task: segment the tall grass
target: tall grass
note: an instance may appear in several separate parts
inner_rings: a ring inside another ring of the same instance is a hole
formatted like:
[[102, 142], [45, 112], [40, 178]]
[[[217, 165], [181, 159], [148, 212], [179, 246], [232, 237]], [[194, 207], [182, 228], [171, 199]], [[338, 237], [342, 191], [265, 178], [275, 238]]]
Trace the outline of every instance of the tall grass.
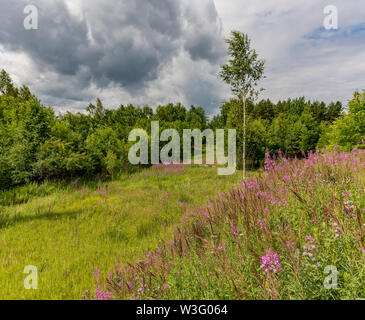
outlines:
[[[195, 211], [186, 210], [183, 224], [176, 227], [171, 240], [162, 241], [155, 251], [145, 253], [145, 257], [131, 264], [120, 265], [110, 273], [108, 279], [95, 275], [97, 289], [95, 293], [86, 292], [84, 298], [109, 299], [348, 299], [365, 298], [365, 198], [364, 194], [365, 178], [365, 151], [354, 149], [351, 153], [337, 152], [310, 152], [304, 160], [289, 160], [283, 157], [274, 160], [267, 155], [265, 163], [265, 171], [238, 184], [228, 193], [222, 193], [215, 199], [210, 199], [207, 205]], [[331, 278], [326, 280], [331, 286], [325, 286], [326, 276]], [[335, 288], [336, 271], [338, 286]]]
[[[85, 288], [95, 292], [93, 270], [100, 269], [100, 277], [107, 277], [109, 270], [113, 268], [118, 260], [121, 265], [142, 255], [144, 250], [153, 250], [158, 244], [160, 238], [171, 237], [174, 225], [178, 224], [185, 210], [191, 210], [216, 194], [217, 190], [229, 190], [232, 184], [237, 183], [240, 173], [230, 177], [219, 177], [215, 168], [176, 166], [154, 167], [132, 175], [125, 175], [114, 181], [102, 182], [103, 181], [65, 183], [47, 182], [41, 185], [31, 184], [0, 194], [0, 299], [80, 299]], [[26, 290], [23, 283], [26, 276], [23, 272], [26, 265], [32, 265], [38, 268], [38, 290]]]

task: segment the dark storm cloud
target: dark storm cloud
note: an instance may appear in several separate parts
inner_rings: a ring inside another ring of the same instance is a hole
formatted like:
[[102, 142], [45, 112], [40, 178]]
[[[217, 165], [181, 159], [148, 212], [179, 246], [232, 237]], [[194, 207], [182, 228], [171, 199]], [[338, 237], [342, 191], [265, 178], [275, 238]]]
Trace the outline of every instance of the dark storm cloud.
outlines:
[[208, 33], [202, 34], [190, 37], [188, 41], [187, 41], [185, 45], [185, 49], [189, 52], [193, 60], [206, 59], [212, 62], [218, 61], [223, 55], [222, 45], [221, 47], [217, 42], [217, 39], [212, 37], [212, 35]]
[[[45, 84], [40, 90], [45, 96], [53, 96], [59, 100], [63, 94], [65, 99], [79, 100], [84, 95], [77, 93], [93, 84], [100, 89], [106, 88], [112, 84], [134, 94], [142, 94], [151, 81], [158, 80], [164, 67], [183, 51], [187, 51], [192, 60], [205, 60], [214, 65], [224, 54], [224, 46], [217, 23], [218, 19], [213, 0], [206, 0], [195, 3], [184, 0], [177, 1], [167, 0], [74, 0], [80, 15], [70, 11], [65, 0], [34, 0], [30, 2], [23, 0], [0, 0], [0, 20], [2, 24], [0, 34], [0, 43], [6, 50], [26, 53], [36, 64], [39, 72], [55, 72], [62, 83]], [[27, 4], [34, 4], [39, 9], [39, 30], [25, 30], [23, 24], [26, 15], [22, 12]], [[199, 91], [199, 83], [193, 89]], [[188, 92], [185, 96], [193, 96]], [[201, 97], [196, 101], [203, 101]], [[197, 103], [195, 100], [188, 103]]]
[[0, 18], [2, 22], [0, 37], [0, 41], [7, 49], [25, 52], [31, 56], [35, 61], [45, 67], [52, 67], [62, 74], [75, 74], [80, 64], [80, 54], [87, 46], [87, 28], [85, 22], [79, 22], [69, 15], [69, 13], [64, 3], [60, 1], [52, 1], [52, 5], [38, 5], [39, 13], [39, 22], [41, 27], [37, 30], [25, 30], [23, 23], [25, 16], [23, 12], [25, 7], [30, 2], [17, 0], [16, 1], [0, 0], [1, 11], [0, 12]]
[[198, 11], [188, 7], [185, 14], [189, 22], [188, 35], [184, 44], [184, 48], [189, 53], [193, 60], [199, 60], [201, 59], [210, 61], [212, 63], [218, 62], [220, 58], [224, 57], [225, 53], [225, 49], [221, 37], [217, 36], [221, 31], [221, 25], [212, 26], [212, 22], [220, 23], [218, 15], [213, 1], [205, 2], [205, 4], [202, 9]]
[[176, 1], [162, 0], [147, 1], [143, 0], [136, 0], [112, 1], [103, 2], [102, 9], [99, 1], [89, 1], [84, 9], [87, 20], [90, 26], [91, 35], [94, 40], [89, 49], [97, 52], [96, 58], [92, 62], [93, 67], [89, 66], [98, 85], [105, 86], [111, 81], [126, 87], [142, 86], [144, 82], [156, 79], [160, 70], [179, 50], [182, 27], [180, 4]]

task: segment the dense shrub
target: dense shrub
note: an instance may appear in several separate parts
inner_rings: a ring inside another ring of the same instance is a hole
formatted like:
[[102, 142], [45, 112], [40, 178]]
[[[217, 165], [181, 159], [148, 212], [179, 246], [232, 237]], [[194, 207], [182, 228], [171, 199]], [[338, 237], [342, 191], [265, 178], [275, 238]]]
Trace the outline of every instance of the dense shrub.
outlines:
[[88, 171], [89, 167], [89, 163], [86, 155], [75, 151], [74, 153], [72, 143], [66, 143], [58, 139], [52, 138], [40, 146], [37, 155], [37, 160], [33, 166], [34, 171], [41, 180], [56, 178], [63, 178], [73, 176], [81, 175]]
[[96, 104], [89, 104], [86, 108], [86, 113], [74, 113], [68, 112], [64, 115], [56, 116], [52, 109], [41, 105], [39, 101], [26, 86], [16, 88], [8, 74], [3, 70], [0, 75], [0, 189], [5, 189], [33, 181], [42, 181], [46, 179], [64, 179], [100, 175], [114, 177], [120, 173], [133, 171], [137, 168], [131, 166], [128, 160], [128, 150], [131, 145], [128, 141], [129, 132], [134, 128], [141, 128], [150, 133], [151, 120], [160, 120], [160, 129], [175, 128], [182, 134], [182, 130], [199, 128], [203, 129], [207, 127], [207, 120], [203, 108], [192, 106], [188, 111], [181, 103], [159, 106], [155, 113], [148, 105], [141, 108], [130, 105], [126, 106], [122, 105], [114, 110], [105, 109], [100, 99], [96, 99]]
[[[255, 165], [263, 163], [265, 150], [273, 154], [278, 154], [280, 150], [281, 152], [290, 157], [300, 157], [303, 151], [315, 150], [323, 132], [330, 127], [334, 121], [342, 116], [343, 107], [340, 102], [326, 104], [322, 102], [314, 101], [306, 101], [303, 97], [279, 102], [275, 104], [268, 100], [262, 100], [256, 103], [248, 101], [247, 111], [248, 109], [246, 158], [249, 164]], [[223, 103], [221, 107], [221, 114], [213, 118], [211, 123], [212, 127], [237, 128], [237, 153], [238, 165], [241, 166], [243, 135], [243, 102], [236, 99], [232, 99]]]
[[363, 148], [363, 144], [360, 142], [365, 140], [365, 92], [362, 93], [356, 92], [352, 100], [348, 103], [349, 111], [342, 119], [338, 119], [335, 121], [333, 126], [327, 127], [319, 142], [319, 147], [325, 146], [329, 149], [333, 149], [337, 145], [340, 150], [350, 151], [355, 146]]

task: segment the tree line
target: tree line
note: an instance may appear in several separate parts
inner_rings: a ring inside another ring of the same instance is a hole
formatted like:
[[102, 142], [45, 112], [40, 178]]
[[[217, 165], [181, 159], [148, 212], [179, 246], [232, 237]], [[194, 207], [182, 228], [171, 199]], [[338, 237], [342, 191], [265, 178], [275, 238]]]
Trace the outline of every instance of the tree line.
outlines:
[[[188, 109], [180, 103], [161, 105], [154, 110], [150, 106], [138, 107], [131, 105], [121, 105], [115, 109], [106, 109], [99, 98], [94, 104], [89, 104], [84, 112], [57, 114], [52, 108], [42, 105], [39, 99], [26, 86], [16, 87], [8, 74], [3, 69], [0, 74], [0, 189], [6, 189], [32, 181], [41, 181], [48, 179], [88, 178], [98, 176], [113, 177], [120, 173], [136, 170], [128, 161], [128, 150], [133, 143], [128, 142], [128, 135], [133, 128], [141, 128], [150, 133], [151, 121], [160, 121], [160, 131], [170, 128], [175, 129], [182, 135], [183, 129], [237, 129], [237, 160], [241, 160], [243, 135], [242, 101], [232, 99], [221, 103], [220, 113], [209, 120], [202, 107], [192, 106]], [[357, 145], [361, 147], [361, 140], [365, 138], [365, 94], [355, 93], [354, 98], [349, 104], [349, 112], [345, 113], [342, 104], [338, 102], [330, 103], [305, 101], [305, 98], [290, 99], [274, 103], [267, 99], [256, 103], [251, 100], [247, 100], [247, 157], [253, 167], [259, 165], [264, 158], [265, 152], [276, 153], [280, 152], [292, 157], [301, 156], [302, 152], [325, 146], [330, 148], [337, 143], [340, 148], [347, 149]]]

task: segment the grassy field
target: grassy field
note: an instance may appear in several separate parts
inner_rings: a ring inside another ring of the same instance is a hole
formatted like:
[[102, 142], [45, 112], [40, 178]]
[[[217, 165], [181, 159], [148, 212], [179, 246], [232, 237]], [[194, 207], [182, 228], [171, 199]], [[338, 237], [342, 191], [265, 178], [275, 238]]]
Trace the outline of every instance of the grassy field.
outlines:
[[[159, 239], [169, 237], [173, 225], [180, 223], [181, 217], [190, 210], [194, 210], [207, 202], [207, 197], [215, 197], [218, 192], [228, 190], [240, 179], [241, 173], [237, 172], [234, 176], [218, 176], [216, 168], [204, 167], [185, 167], [177, 166], [166, 168], [152, 168], [130, 176], [126, 176], [109, 183], [90, 183], [86, 185], [66, 185], [47, 183], [41, 186], [26, 186], [1, 196], [0, 203], [0, 299], [80, 299], [85, 289], [95, 292], [94, 270], [101, 269], [101, 277], [106, 277], [119, 261], [120, 266], [128, 261], [133, 262], [144, 254], [144, 250], [153, 250], [157, 245]], [[24, 267], [31, 264], [38, 268], [38, 290], [25, 290], [24, 285]], [[12, 201], [25, 203], [9, 205]]]
[[[216, 167], [158, 166], [111, 182], [69, 183], [45, 183], [41, 186], [29, 185], [3, 193], [0, 197], [0, 299], [149, 299], [350, 299], [365, 298], [365, 151], [355, 149], [351, 152], [310, 153], [305, 160], [266, 159], [264, 172], [259, 172], [240, 183], [242, 173], [238, 172], [233, 176], [218, 176]], [[23, 268], [28, 265], [37, 266], [39, 275], [38, 290], [25, 290]], [[336, 289], [331, 281], [326, 283], [326, 276], [336, 272]]]

